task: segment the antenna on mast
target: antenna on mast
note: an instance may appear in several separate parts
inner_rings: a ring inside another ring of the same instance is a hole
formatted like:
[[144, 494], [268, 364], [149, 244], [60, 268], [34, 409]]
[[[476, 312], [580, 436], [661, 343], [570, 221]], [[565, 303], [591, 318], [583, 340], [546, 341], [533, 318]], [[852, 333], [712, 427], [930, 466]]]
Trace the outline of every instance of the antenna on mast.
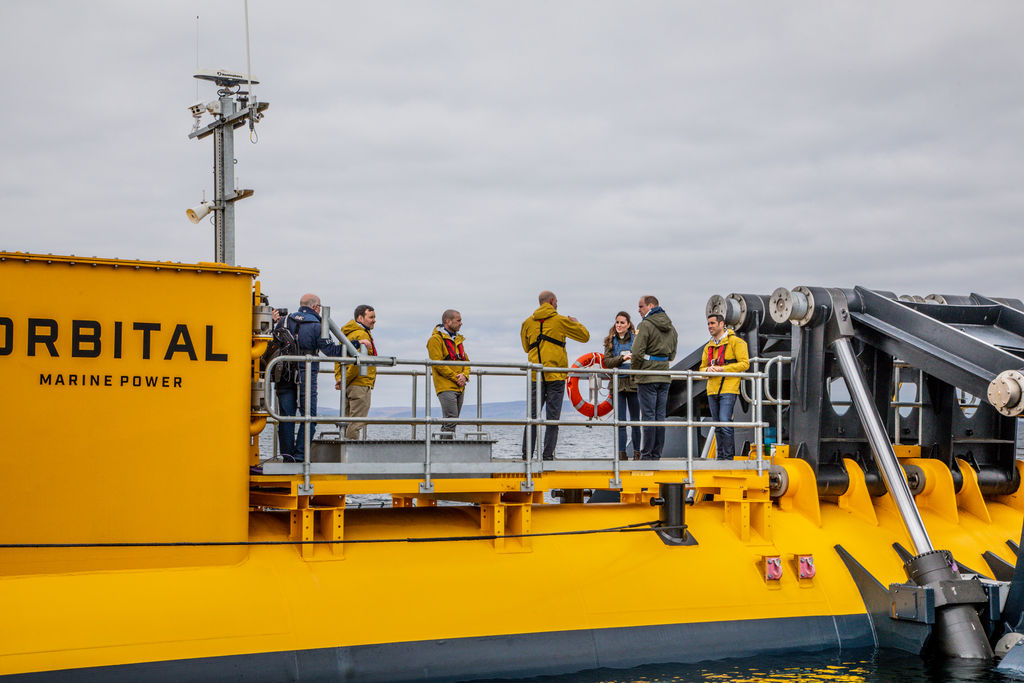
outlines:
[[[196, 61], [195, 68], [198, 72], [199, 68], [200, 35], [200, 16], [196, 14], [196, 29], [195, 52]], [[199, 101], [199, 84], [197, 80], [196, 85], [196, 93], [195, 100]]]
[[[234, 203], [254, 194], [254, 189], [236, 189], [234, 181], [233, 131], [248, 122], [252, 136], [256, 125], [262, 118], [270, 103], [250, 101], [252, 86], [259, 83], [250, 73], [242, 74], [221, 69], [217, 70], [197, 69], [193, 76], [197, 79], [211, 81], [218, 86], [218, 98], [205, 103], [197, 102], [189, 107], [195, 122], [189, 138], [200, 139], [214, 135], [214, 198], [212, 202], [204, 202], [186, 212], [192, 223], [197, 223], [210, 212], [214, 213], [214, 261], [235, 266], [235, 218]], [[213, 115], [214, 121], [201, 128], [201, 120], [205, 113]], [[243, 90], [242, 85], [248, 85], [248, 90]]]

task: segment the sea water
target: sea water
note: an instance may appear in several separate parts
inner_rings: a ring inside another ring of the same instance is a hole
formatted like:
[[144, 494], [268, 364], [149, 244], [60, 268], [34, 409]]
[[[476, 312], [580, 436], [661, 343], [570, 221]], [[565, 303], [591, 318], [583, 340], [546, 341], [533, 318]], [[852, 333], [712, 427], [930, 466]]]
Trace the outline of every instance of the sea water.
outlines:
[[[926, 657], [891, 651], [857, 650], [796, 653], [702, 662], [695, 664], [672, 664], [643, 666], [628, 670], [598, 669], [570, 675], [538, 677], [530, 680], [581, 683], [652, 683], [688, 681], [711, 682], [875, 682], [906, 681], [916, 683], [930, 681], [1001, 681], [1024, 680], [996, 671], [993, 663]], [[588, 425], [582, 423], [560, 427], [556, 457], [560, 459], [603, 457], [611, 459], [617, 452], [617, 445], [613, 440], [614, 427]], [[491, 451], [495, 457], [513, 459], [521, 456], [523, 428], [512, 426], [484, 426], [487, 437], [496, 441]], [[367, 439], [409, 439], [413, 434], [410, 426], [368, 425]], [[375, 507], [390, 504], [390, 496], [382, 495], [349, 496], [348, 507]], [[272, 434], [267, 428], [261, 436], [261, 450], [266, 458], [272, 452]], [[476, 431], [476, 427], [458, 426], [459, 439], [467, 431]], [[338, 430], [330, 425], [318, 427], [318, 433]], [[417, 428], [418, 437], [423, 438], [423, 426]], [[627, 444], [627, 452], [632, 453], [632, 446]]]

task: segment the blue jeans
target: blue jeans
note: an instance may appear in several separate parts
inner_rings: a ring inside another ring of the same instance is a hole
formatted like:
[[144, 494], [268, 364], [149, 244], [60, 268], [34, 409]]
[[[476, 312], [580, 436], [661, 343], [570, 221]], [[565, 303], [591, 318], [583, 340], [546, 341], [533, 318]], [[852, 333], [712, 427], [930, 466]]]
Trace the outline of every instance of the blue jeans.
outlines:
[[[712, 420], [716, 422], [731, 422], [734, 408], [738, 394], [719, 394], [715, 395], [708, 395], [708, 399]], [[716, 441], [716, 459], [727, 460], [732, 460], [735, 454], [734, 427], [715, 427]]]
[[[618, 396], [618, 409], [617, 416], [619, 420], [625, 420], [627, 415], [627, 407], [630, 421], [639, 421], [640, 417], [640, 410], [638, 397], [636, 392], [619, 391]], [[618, 450], [622, 452], [626, 451], [627, 435], [627, 426], [620, 426], [618, 429]], [[630, 428], [631, 432], [633, 450], [639, 451], [641, 442], [641, 432], [640, 427], [634, 426]]]
[[[644, 383], [638, 384], [638, 400], [643, 421], [662, 422], [666, 420], [667, 402], [669, 383]], [[643, 426], [643, 444], [641, 450], [641, 458], [649, 458], [660, 459], [665, 440], [665, 427]]]
[[[540, 402], [545, 408], [545, 420], [559, 420], [565, 391], [565, 380], [542, 381], [541, 398]], [[557, 442], [558, 426], [545, 426], [542, 458], [548, 460], [552, 459]], [[526, 427], [524, 432], [522, 453], [524, 461], [528, 454], [534, 452], [536, 441], [536, 427]], [[532, 410], [531, 417], [536, 418], [539, 413], [539, 407], [536, 400], [536, 381], [530, 383]], [[529, 434], [529, 451], [527, 446], [528, 440]]]
[[[281, 455], [293, 455], [301, 458], [304, 452], [305, 424], [299, 424], [297, 434], [295, 428], [295, 423], [287, 422], [279, 422], [278, 429], [279, 446]], [[278, 388], [279, 413], [284, 416], [293, 416], [297, 414], [305, 414], [305, 385], [301, 383], [297, 385], [288, 385]], [[315, 382], [311, 386], [311, 410], [309, 414], [315, 416], [317, 412], [317, 386]], [[316, 426], [314, 422], [310, 426], [310, 440], [314, 436]]]

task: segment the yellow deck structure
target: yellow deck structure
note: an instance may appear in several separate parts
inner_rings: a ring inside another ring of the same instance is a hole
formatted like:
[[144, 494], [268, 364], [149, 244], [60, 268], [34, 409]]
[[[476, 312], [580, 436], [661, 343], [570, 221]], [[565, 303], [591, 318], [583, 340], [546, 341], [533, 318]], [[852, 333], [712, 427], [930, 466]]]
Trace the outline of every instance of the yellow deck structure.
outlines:
[[[619, 503], [550, 503], [552, 491], [607, 490], [611, 468], [534, 474], [532, 491], [523, 492], [521, 474], [434, 480], [432, 493], [421, 493], [420, 479], [349, 479], [343, 475], [313, 475], [314, 496], [299, 495], [302, 476], [248, 474], [266, 418], [258, 399], [258, 362], [267, 339], [253, 330], [255, 270], [212, 264], [194, 265], [0, 253], [0, 407], [8, 428], [0, 458], [8, 512], [0, 520], [0, 674], [60, 672], [68, 677], [117, 675], [166, 680], [236, 674], [271, 680], [324, 676], [401, 680], [528, 675], [765, 652], [870, 646], [876, 642], [861, 594], [834, 546], [841, 545], [883, 584], [907, 579], [893, 544], [910, 544], [889, 496], [871, 497], [856, 462], [846, 461], [852, 484], [842, 497], [821, 498], [810, 467], [780, 444], [770, 462], [789, 480], [785, 494], [772, 498], [768, 472], [739, 459], [732, 469], [695, 469], [686, 522], [695, 544], [671, 545], [656, 532], [658, 483], [684, 481], [686, 471], [623, 468]], [[935, 544], [975, 570], [986, 571], [985, 550], [1016, 563], [1007, 541], [1018, 538], [1024, 517], [1024, 495], [986, 496], [969, 476], [956, 494], [947, 469], [903, 445], [900, 462], [927, 469], [928, 484], [916, 501]], [[390, 494], [393, 505], [379, 509], [345, 507], [349, 495]], [[801, 578], [800, 558], [812, 558], [813, 576]], [[770, 578], [766, 565], [781, 562], [781, 578]]]

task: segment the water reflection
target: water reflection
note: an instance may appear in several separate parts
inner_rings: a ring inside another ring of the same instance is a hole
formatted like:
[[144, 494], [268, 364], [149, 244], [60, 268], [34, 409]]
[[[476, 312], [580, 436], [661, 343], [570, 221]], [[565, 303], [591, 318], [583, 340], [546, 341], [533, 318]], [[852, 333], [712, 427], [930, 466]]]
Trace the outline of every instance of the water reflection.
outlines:
[[940, 681], [956, 682], [1001, 681], [1017, 680], [995, 670], [992, 663], [963, 660], [929, 659], [897, 652], [866, 650], [855, 650], [833, 653], [809, 653], [763, 656], [689, 664], [646, 666], [628, 670], [602, 669], [565, 676], [546, 676], [530, 679], [537, 682], [604, 683], [727, 682], [731, 683], [858, 682], [880, 682], [905, 681], [909, 683]]

